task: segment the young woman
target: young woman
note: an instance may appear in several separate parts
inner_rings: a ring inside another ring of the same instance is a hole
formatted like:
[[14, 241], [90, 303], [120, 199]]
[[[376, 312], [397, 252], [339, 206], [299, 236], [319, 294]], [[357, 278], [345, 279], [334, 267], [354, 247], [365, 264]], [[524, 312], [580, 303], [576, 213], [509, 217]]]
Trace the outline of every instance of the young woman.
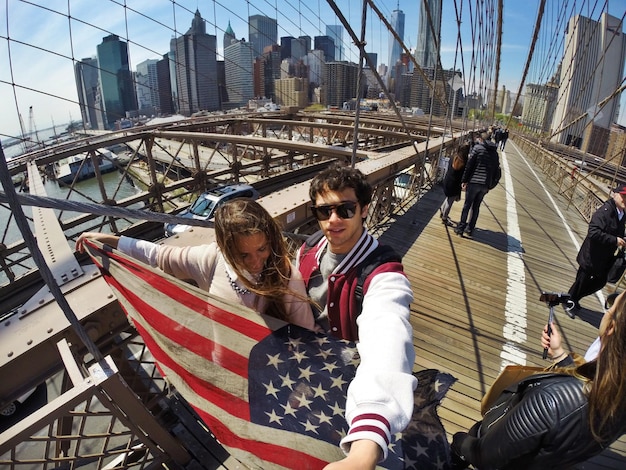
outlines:
[[555, 362], [555, 368], [549, 372], [534, 375], [508, 387], [485, 414], [482, 421], [473, 426], [469, 433], [458, 433], [454, 435], [452, 447], [456, 462], [455, 469], [464, 468], [471, 463], [477, 468], [506, 470], [519, 469], [535, 470], [550, 468], [569, 468], [598, 454], [621, 436], [626, 430], [626, 377], [623, 372], [626, 359], [626, 297], [622, 292], [604, 315], [600, 325], [600, 350], [596, 359], [586, 363], [579, 356], [577, 361], [562, 348], [560, 333], [553, 323], [551, 336], [547, 335], [548, 325], [544, 329], [542, 342]]
[[242, 198], [227, 202], [217, 209], [215, 217], [215, 228], [216, 242], [206, 245], [183, 247], [156, 244], [148, 241], [94, 232], [86, 232], [80, 235], [76, 242], [76, 249], [80, 252], [84, 251], [83, 243], [84, 239], [94, 239], [118, 249], [122, 252], [180, 279], [192, 280], [202, 289], [215, 296], [247, 306], [257, 311], [309, 329], [315, 329], [313, 314], [300, 273], [290, 262], [286, 244], [279, 226], [267, 211], [254, 200]]
[[440, 208], [440, 215], [443, 223], [449, 226], [453, 225], [449, 217], [450, 210], [454, 202], [459, 200], [462, 192], [461, 181], [468, 157], [470, 149], [470, 143], [465, 141], [457, 150], [454, 157], [450, 161], [443, 182], [443, 187], [446, 198], [443, 202]]

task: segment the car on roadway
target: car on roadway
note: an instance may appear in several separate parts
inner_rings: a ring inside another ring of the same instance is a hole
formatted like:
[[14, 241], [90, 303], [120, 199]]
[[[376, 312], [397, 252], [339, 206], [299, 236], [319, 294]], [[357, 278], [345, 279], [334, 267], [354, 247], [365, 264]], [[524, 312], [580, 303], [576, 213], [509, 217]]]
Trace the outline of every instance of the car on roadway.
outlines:
[[[213, 188], [201, 194], [188, 209], [179, 214], [181, 217], [199, 220], [210, 220], [214, 217], [215, 211], [222, 204], [230, 200], [238, 198], [244, 198], [258, 199], [260, 195], [258, 191], [252, 186], [244, 184], [235, 184]], [[170, 237], [190, 229], [193, 226], [184, 224], [164, 223], [165, 236]]]
[[27, 391], [23, 394], [10, 403], [3, 407], [0, 411], [0, 416], [4, 416], [6, 417], [11, 416], [16, 413], [18, 409], [37, 389], [36, 387]]

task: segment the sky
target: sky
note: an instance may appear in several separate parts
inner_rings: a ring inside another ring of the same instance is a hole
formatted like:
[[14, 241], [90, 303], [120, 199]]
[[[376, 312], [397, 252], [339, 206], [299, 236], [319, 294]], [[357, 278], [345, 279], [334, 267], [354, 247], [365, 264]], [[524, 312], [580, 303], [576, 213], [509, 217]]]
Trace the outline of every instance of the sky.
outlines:
[[[247, 16], [258, 14], [278, 18], [278, 36], [325, 35], [325, 24], [341, 24], [326, 0], [97, 0], [33, 0], [29, 2], [6, 0], [0, 9], [0, 102], [3, 110], [0, 114], [0, 139], [20, 134], [19, 114], [27, 132], [30, 127], [30, 107], [36, 129], [43, 129], [80, 119], [72, 61], [95, 56], [97, 46], [104, 37], [112, 33], [129, 42], [131, 69], [146, 59], [159, 59], [168, 51], [170, 38], [186, 33], [197, 8], [207, 23], [207, 33], [217, 35], [218, 55], [221, 49], [223, 34], [229, 22], [237, 38], [248, 38]], [[503, 37], [499, 84], [515, 93], [518, 89], [527, 58], [539, 0], [504, 0]], [[463, 7], [462, 38], [466, 68], [472, 52], [468, 0], [443, 0], [441, 54], [443, 67], [462, 69], [457, 43], [457, 24], [454, 3]], [[379, 0], [375, 3], [387, 19], [398, 6], [406, 14], [404, 42], [410, 48], [416, 47], [420, 0]], [[368, 52], [378, 52], [378, 63], [386, 63], [389, 51], [389, 34], [383, 24], [368, 10], [366, 41]], [[336, 0], [337, 4], [358, 36], [361, 28], [362, 0]], [[626, 9], [626, 0], [610, 0], [608, 9], [614, 16], [621, 17]], [[532, 67], [525, 83], [545, 81], [545, 67]], [[344, 32], [346, 59], [357, 62], [359, 56]], [[619, 123], [626, 126], [626, 102], [623, 106]], [[548, 0], [548, 5], [560, 5], [562, 0]], [[545, 42], [555, 31], [544, 31]], [[552, 14], [549, 6], [546, 10], [546, 17]]]

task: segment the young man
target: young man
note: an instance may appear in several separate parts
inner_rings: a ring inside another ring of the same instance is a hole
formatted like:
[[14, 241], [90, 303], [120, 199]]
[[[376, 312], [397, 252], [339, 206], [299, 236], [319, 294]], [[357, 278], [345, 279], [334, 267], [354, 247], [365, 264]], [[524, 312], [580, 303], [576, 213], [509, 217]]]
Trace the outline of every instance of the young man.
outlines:
[[[476, 139], [476, 143], [471, 149], [468, 161], [466, 165], [462, 179], [462, 189], [466, 191], [465, 200], [461, 215], [460, 220], [455, 231], [456, 234], [461, 236], [465, 235], [471, 238], [477, 222], [479, 214], [480, 206], [485, 196], [489, 191], [497, 172], [500, 167], [496, 144], [491, 141], [488, 133], [483, 133]], [[467, 220], [470, 215], [469, 223]]]
[[580, 299], [602, 289], [607, 282], [608, 274], [621, 250], [626, 249], [626, 242], [624, 235], [626, 219], [624, 213], [626, 206], [626, 185], [621, 185], [613, 190], [612, 198], [608, 200], [592, 215], [587, 234], [577, 256], [577, 261], [579, 265], [575, 280], [569, 290], [571, 300], [564, 306], [565, 311], [570, 318], [575, 318], [575, 314], [580, 308]]
[[413, 411], [413, 391], [417, 383], [412, 373], [415, 355], [412, 340], [412, 327], [409, 321], [409, 307], [413, 297], [410, 284], [400, 262], [384, 262], [374, 269], [363, 284], [362, 309], [355, 293], [359, 268], [370, 254], [378, 249], [379, 244], [362, 225], [367, 215], [373, 189], [361, 171], [347, 167], [333, 166], [316, 175], [310, 186], [311, 210], [318, 221], [324, 236], [313, 246], [306, 244], [300, 250], [297, 263], [311, 297], [319, 307], [317, 322], [330, 334], [340, 338], [357, 341], [361, 362], [354, 379], [349, 386], [346, 407], [346, 419], [350, 426], [349, 433], [341, 440], [341, 446], [347, 456], [343, 461], [330, 464], [327, 468], [347, 468], [372, 469], [387, 456], [390, 437], [406, 428]]

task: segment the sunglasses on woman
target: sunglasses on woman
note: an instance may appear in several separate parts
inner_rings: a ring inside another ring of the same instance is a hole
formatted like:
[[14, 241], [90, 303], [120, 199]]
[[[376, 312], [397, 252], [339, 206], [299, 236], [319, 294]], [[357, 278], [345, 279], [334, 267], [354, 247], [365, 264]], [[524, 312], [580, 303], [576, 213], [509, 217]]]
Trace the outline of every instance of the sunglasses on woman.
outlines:
[[318, 206], [312, 205], [311, 210], [315, 218], [320, 221], [324, 221], [329, 219], [333, 211], [342, 219], [352, 219], [356, 213], [357, 203], [350, 201], [349, 201], [334, 205], [322, 205]]

